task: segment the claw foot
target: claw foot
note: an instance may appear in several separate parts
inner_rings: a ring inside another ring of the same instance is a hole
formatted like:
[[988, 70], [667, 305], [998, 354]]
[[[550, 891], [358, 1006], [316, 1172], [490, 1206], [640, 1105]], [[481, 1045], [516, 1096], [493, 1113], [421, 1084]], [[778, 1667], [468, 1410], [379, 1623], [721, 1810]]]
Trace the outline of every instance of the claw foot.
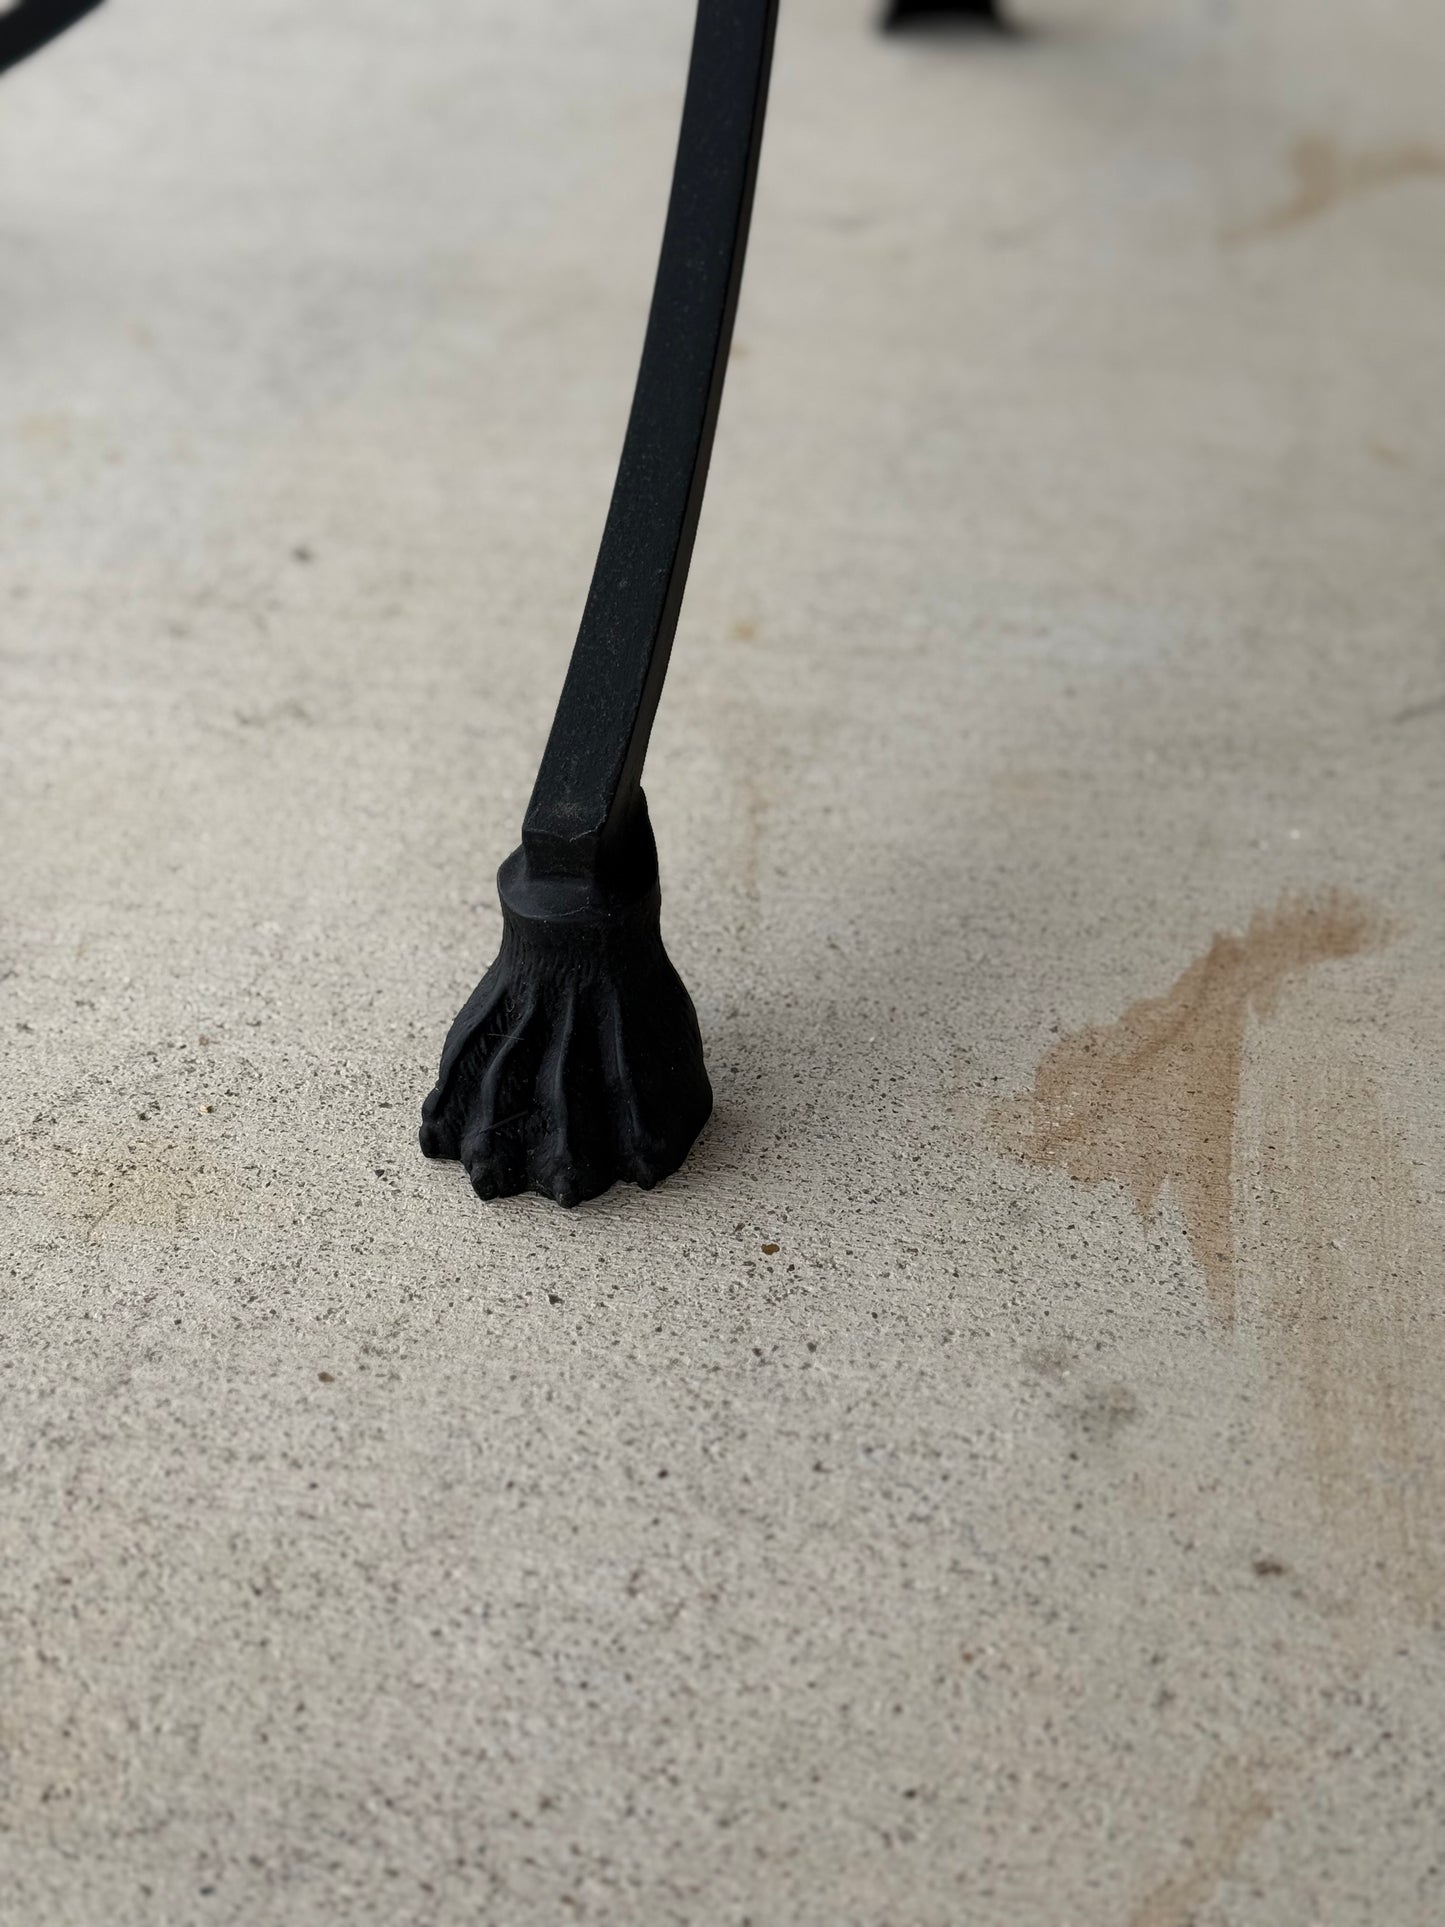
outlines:
[[521, 849], [503, 865], [498, 881], [505, 925], [500, 954], [452, 1026], [443, 1051], [437, 1084], [423, 1105], [420, 1144], [427, 1157], [459, 1159], [484, 1200], [531, 1190], [572, 1206], [626, 1179], [648, 1189], [679, 1167], [711, 1111], [712, 1099], [694, 1007], [661, 942], [659, 889], [654, 873], [644, 890], [622, 900], [587, 879], [532, 877]]

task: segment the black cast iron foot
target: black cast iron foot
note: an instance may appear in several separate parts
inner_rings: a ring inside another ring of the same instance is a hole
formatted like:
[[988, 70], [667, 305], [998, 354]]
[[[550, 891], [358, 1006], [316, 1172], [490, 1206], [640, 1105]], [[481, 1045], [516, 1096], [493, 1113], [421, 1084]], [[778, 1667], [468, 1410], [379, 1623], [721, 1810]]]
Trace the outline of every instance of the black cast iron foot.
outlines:
[[501, 954], [451, 1028], [436, 1085], [424, 1106], [420, 1148], [430, 1157], [459, 1158], [484, 1200], [531, 1189], [571, 1206], [623, 1179], [648, 1188], [678, 1168], [710, 1113], [712, 1101], [694, 1009], [661, 944], [656, 851], [639, 782], [677, 624], [698, 522], [735, 316], [761, 141], [777, 0], [699, 0], [674, 178], [635, 394], [599, 555], [564, 687], [523, 825], [522, 845], [498, 873], [504, 924]]
[[461, 1160], [478, 1195], [487, 1200], [531, 1189], [570, 1207], [624, 1180], [648, 1189], [679, 1168], [711, 1111], [712, 1098], [694, 1006], [663, 945], [655, 851], [643, 817], [645, 842], [627, 880], [604, 887], [587, 878], [536, 876], [521, 848], [503, 864], [498, 880], [504, 923], [501, 953], [458, 1016], [444, 1046], [438, 1083], [424, 1104], [420, 1143], [426, 1156]]
[[996, 0], [893, 0], [882, 24], [886, 30], [929, 21], [945, 22], [950, 20], [966, 26], [1004, 33], [1013, 31]]

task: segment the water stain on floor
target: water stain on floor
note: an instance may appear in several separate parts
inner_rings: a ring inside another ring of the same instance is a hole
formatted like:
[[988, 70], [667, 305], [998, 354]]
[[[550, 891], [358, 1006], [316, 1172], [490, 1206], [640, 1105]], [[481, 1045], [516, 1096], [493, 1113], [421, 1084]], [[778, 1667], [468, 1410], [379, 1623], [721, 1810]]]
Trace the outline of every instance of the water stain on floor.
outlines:
[[1290, 152], [1294, 191], [1280, 207], [1257, 219], [1226, 231], [1222, 238], [1229, 244], [1283, 232], [1323, 215], [1343, 200], [1413, 179], [1445, 177], [1445, 150], [1421, 143], [1405, 143], [1347, 154], [1328, 136], [1313, 135], [1300, 138]]
[[1273, 1815], [1273, 1808], [1260, 1765], [1223, 1755], [1205, 1772], [1196, 1795], [1178, 1862], [1172, 1871], [1145, 1895], [1128, 1917], [1128, 1927], [1189, 1927], [1222, 1882], [1231, 1876], [1248, 1844]]
[[1442, 1612], [1441, 1549], [1445, 1541], [1445, 1332], [1445, 1259], [1401, 1131], [1392, 1123], [1364, 1066], [1353, 1061], [1347, 1048], [1282, 1051], [1252, 1077], [1252, 1118], [1240, 1150], [1250, 1172], [1241, 1201], [1242, 1313], [1256, 1323], [1317, 1495], [1325, 1544], [1379, 1604], [1429, 1626]]
[[1139, 1000], [1111, 1025], [1087, 1027], [1054, 1045], [1040, 1064], [1031, 1093], [995, 1106], [993, 1124], [1006, 1148], [1030, 1163], [1059, 1168], [1084, 1185], [1115, 1181], [1127, 1190], [1142, 1217], [1154, 1214], [1167, 1187], [1182, 1213], [1191, 1249], [1204, 1272], [1214, 1309], [1227, 1321], [1234, 1316], [1233, 1151], [1247, 1019], [1270, 1012], [1286, 982], [1317, 965], [1354, 956], [1379, 944], [1387, 934], [1383, 921], [1356, 897], [1334, 891], [1313, 897], [1287, 897], [1274, 909], [1257, 913], [1242, 936], [1221, 933], [1162, 997]]
[[150, 1139], [143, 1136], [98, 1156], [83, 1149], [52, 1147], [46, 1157], [48, 1187], [64, 1214], [85, 1224], [87, 1238], [93, 1242], [118, 1229], [149, 1229], [172, 1233], [236, 1215], [241, 1193], [230, 1174], [195, 1141], [169, 1136]]
[[[1162, 997], [1139, 1000], [1114, 1022], [1067, 1036], [1045, 1056], [1030, 1093], [994, 1107], [994, 1126], [1014, 1154], [1088, 1184], [1118, 1182], [1145, 1218], [1173, 1198], [1220, 1320], [1254, 1331], [1278, 1408], [1316, 1494], [1321, 1551], [1357, 1600], [1433, 1625], [1445, 1596], [1445, 1296], [1445, 1253], [1402, 1132], [1391, 1120], [1348, 1029], [1323, 1030], [1307, 1006], [1278, 1004], [1284, 986], [1320, 964], [1360, 955], [1390, 934], [1382, 918], [1353, 896], [1332, 894], [1290, 898], [1255, 916], [1242, 936], [1220, 934]], [[1276, 1021], [1251, 1039], [1247, 1093], [1242, 1090], [1249, 1020], [1273, 1013]]]

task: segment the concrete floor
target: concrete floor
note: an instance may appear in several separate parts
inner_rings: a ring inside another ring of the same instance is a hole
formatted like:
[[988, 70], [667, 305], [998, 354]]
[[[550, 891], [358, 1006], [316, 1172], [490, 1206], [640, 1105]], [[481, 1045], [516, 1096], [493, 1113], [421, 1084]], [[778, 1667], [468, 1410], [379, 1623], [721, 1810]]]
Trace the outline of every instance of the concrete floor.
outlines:
[[495, 865], [513, 844], [590, 570], [636, 363], [687, 53], [686, 1], [127, 2], [107, 7], [0, 89], [0, 594], [4, 702], [0, 796], [0, 1385], [0, 1921], [7, 1927], [673, 1927], [1425, 1927], [1445, 1918], [1444, 891], [1442, 10], [1427, 0], [1021, 0], [1028, 36], [877, 38], [865, 0], [787, 0], [748, 284], [694, 578], [649, 773], [671, 951], [698, 1001], [719, 1108], [681, 1176], [568, 1214], [533, 1198], [482, 1208], [456, 1167], [423, 1164], [414, 1131], [447, 1023], [496, 946]]

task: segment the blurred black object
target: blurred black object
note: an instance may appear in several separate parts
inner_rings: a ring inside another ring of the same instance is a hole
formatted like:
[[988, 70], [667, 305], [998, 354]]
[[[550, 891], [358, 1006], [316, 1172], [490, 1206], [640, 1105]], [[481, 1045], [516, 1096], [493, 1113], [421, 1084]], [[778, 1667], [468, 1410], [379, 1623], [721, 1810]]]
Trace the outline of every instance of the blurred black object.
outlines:
[[923, 21], [952, 19], [964, 24], [973, 24], [980, 27], [1006, 30], [1007, 23], [996, 0], [893, 0], [883, 24], [885, 31]]
[[0, 73], [5, 71], [38, 50], [100, 4], [102, 0], [20, 0], [18, 4], [0, 16]]

